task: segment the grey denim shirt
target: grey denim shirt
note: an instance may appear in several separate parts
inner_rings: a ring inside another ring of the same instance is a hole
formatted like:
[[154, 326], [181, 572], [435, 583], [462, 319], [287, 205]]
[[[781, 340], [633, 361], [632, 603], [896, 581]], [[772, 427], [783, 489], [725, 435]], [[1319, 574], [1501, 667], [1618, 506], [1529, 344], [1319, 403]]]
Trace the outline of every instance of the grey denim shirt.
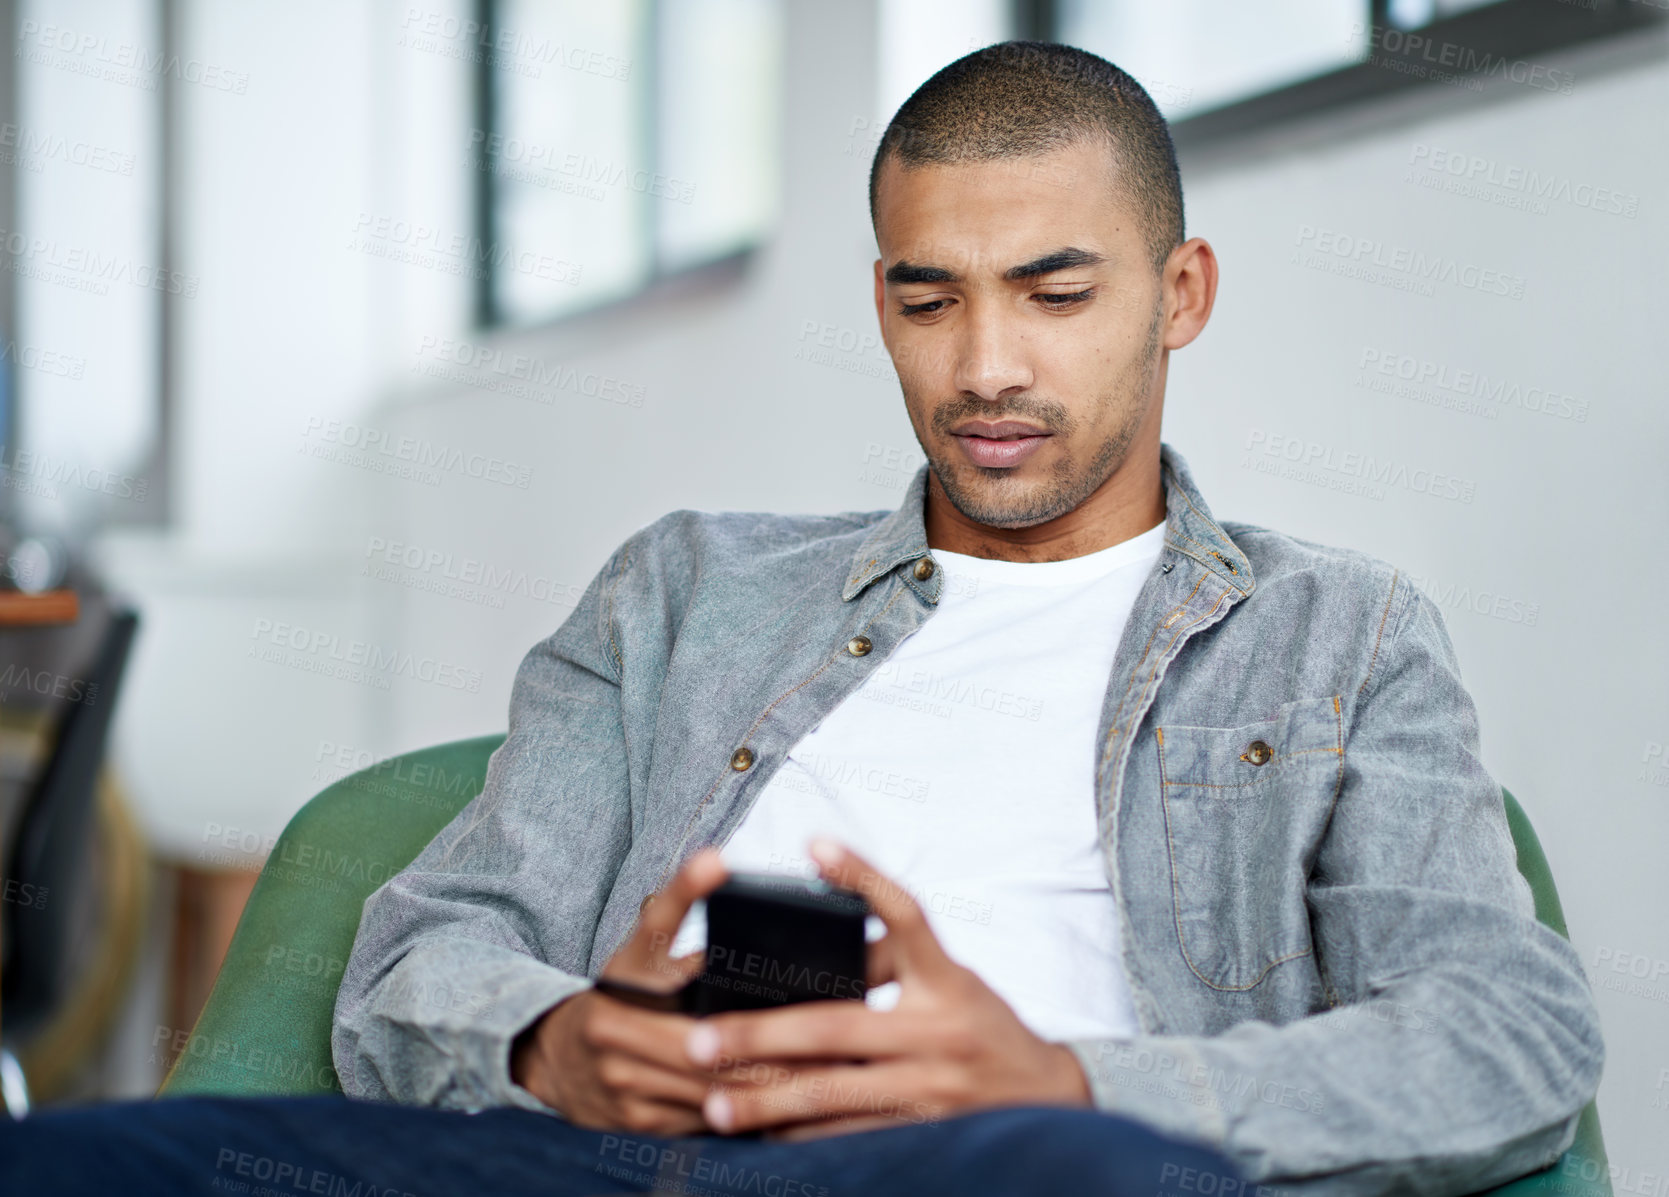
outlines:
[[[1535, 920], [1494, 780], [1481, 764], [1476, 714], [1439, 611], [1396, 569], [1371, 557], [1212, 517], [1180, 454], [1162, 445], [1166, 540], [1122, 633], [1099, 721], [1093, 798], [1140, 1031], [1133, 1039], [1071, 1040], [1099, 1107], [1223, 1149], [1252, 1180], [1302, 1193], [1469, 1193], [1552, 1163], [1571, 1142], [1579, 1112], [1596, 1092], [1604, 1048], [1593, 998], [1572, 945]], [[333, 1060], [349, 1095], [471, 1110], [509, 1104], [555, 1113], [509, 1079], [510, 1042], [545, 1009], [585, 987], [634, 928], [641, 905], [697, 847], [724, 844], [789, 751], [934, 613], [945, 574], [912, 568], [926, 556], [924, 465], [896, 510], [813, 516], [677, 510], [636, 532], [611, 556], [562, 626], [526, 654], [512, 688], [507, 742], [492, 756], [484, 789], [409, 866], [369, 896], [334, 1009]], [[845, 645], [861, 633], [874, 650], [854, 657]], [[1015, 823], [1024, 825], [1026, 795], [1014, 794]]]

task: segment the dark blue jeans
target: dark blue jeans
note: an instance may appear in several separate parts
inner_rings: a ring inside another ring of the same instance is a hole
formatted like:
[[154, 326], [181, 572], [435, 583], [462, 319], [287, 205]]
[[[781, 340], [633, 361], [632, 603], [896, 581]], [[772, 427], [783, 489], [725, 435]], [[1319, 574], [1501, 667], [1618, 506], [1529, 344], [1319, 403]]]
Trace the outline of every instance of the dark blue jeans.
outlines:
[[181, 1098], [44, 1110], [17, 1124], [0, 1117], [0, 1193], [21, 1197], [53, 1194], [186, 1195], [409, 1197], [549, 1197], [650, 1192], [757, 1197], [878, 1197], [940, 1193], [1209, 1197], [1243, 1192], [1236, 1173], [1217, 1153], [1162, 1137], [1130, 1120], [1088, 1110], [1009, 1108], [798, 1143], [710, 1136], [669, 1139], [590, 1131], [532, 1111], [507, 1108], [473, 1114], [315, 1097], [235, 1099]]

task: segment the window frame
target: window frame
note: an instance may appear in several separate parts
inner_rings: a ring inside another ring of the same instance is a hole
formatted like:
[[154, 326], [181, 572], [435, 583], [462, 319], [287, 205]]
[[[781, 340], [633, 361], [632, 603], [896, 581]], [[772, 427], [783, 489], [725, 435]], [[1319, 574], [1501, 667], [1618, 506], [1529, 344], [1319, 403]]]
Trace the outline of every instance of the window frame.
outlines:
[[[1387, 34], [1409, 35], [1512, 61], [1618, 35], [1657, 28], [1669, 21], [1669, 7], [1637, 0], [1592, 0], [1592, 9], [1564, 0], [1504, 0], [1443, 18], [1413, 30], [1404, 30], [1387, 20], [1391, 0], [1370, 0], [1372, 54], [1381, 61], [1366, 60], [1169, 123], [1178, 151], [1214, 145], [1321, 112], [1346, 108], [1440, 82], [1388, 68], [1385, 60], [1419, 62], [1424, 42], [1411, 47], [1403, 35], [1396, 50], [1386, 49]], [[1059, 41], [1059, 10], [1054, 0], [1015, 0], [1018, 36], [1047, 41]]]
[[[640, 283], [626, 293], [547, 316], [521, 321], [510, 320], [500, 309], [495, 292], [496, 275], [490, 266], [477, 274], [472, 301], [474, 331], [484, 334], [520, 334], [541, 332], [701, 290], [729, 286], [741, 277], [776, 230], [770, 225], [742, 245], [674, 267], [667, 267], [653, 207], [646, 207], [638, 232], [646, 247], [649, 269]], [[659, 80], [661, 14], [669, 0], [646, 0], [648, 11], [642, 40], [635, 48], [637, 60], [647, 64], [647, 69], [634, 70], [632, 86], [643, 88], [643, 118], [639, 132], [643, 156], [650, 170], [659, 170], [662, 164]], [[472, 203], [475, 235], [480, 245], [497, 245], [500, 231], [497, 218], [496, 189], [500, 182], [495, 160], [489, 157], [474, 173]], [[492, 57], [483, 53], [474, 61], [472, 106], [477, 128], [498, 133]], [[500, 0], [474, 0], [473, 15], [489, 45], [497, 25]], [[777, 167], [779, 175], [782, 163], [779, 145]]]
[[[180, 316], [179, 296], [164, 287], [155, 292], [157, 347], [150, 377], [150, 404], [155, 417], [143, 455], [131, 465], [132, 476], [146, 480], [146, 499], [140, 503], [112, 497], [90, 509], [86, 528], [73, 533], [77, 538], [114, 529], [166, 530], [175, 524], [174, 445], [177, 420], [176, 386], [178, 373], [176, 334]], [[176, 72], [161, 71], [154, 91], [157, 177], [154, 193], [157, 217], [153, 230], [157, 271], [170, 278], [177, 267], [177, 203], [179, 192], [179, 79]], [[5, 365], [6, 411], [0, 421], [0, 440], [13, 453], [26, 442], [29, 413], [16, 367]], [[182, 57], [179, 0], [155, 0], [159, 59], [167, 63]], [[0, 72], [0, 117], [15, 124], [20, 118], [22, 82], [14, 53]], [[17, 273], [9, 270], [0, 285], [0, 326], [6, 337], [16, 339], [20, 299]], [[0, 227], [16, 228], [18, 180], [15, 162], [0, 162]], [[15, 529], [26, 526], [16, 490], [0, 485], [0, 522]], [[18, 0], [0, 0], [0, 24], [14, 31], [19, 27]], [[0, 462], [0, 476], [12, 467]]]

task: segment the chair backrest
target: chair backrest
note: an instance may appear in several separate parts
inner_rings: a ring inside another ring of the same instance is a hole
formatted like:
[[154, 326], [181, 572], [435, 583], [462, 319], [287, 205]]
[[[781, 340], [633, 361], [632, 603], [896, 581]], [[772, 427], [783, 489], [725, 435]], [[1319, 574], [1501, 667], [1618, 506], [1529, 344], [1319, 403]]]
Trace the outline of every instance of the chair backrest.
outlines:
[[[300, 810], [278, 839], [247, 904], [205, 1007], [191, 1033], [158, 1033], [159, 1054], [177, 1057], [158, 1095], [305, 1095], [341, 1092], [329, 1050], [335, 994], [355, 937], [364, 899], [386, 879], [406, 866], [478, 791], [484, 782], [489, 757], [504, 740], [498, 735], [450, 743], [390, 759], [332, 784]], [[1555, 1167], [1491, 1191], [1498, 1197], [1519, 1197], [1556, 1192], [1565, 1197], [1613, 1197], [1595, 1107], [1585, 1109], [1572, 1147]], [[1549, 865], [1529, 820], [1511, 793], [1503, 789], [1503, 801], [1521, 872], [1530, 884], [1538, 920], [1569, 938]]]
[[405, 867], [482, 788], [489, 758], [505, 737], [492, 735], [440, 745], [389, 759], [335, 782], [307, 803], [291, 820], [274, 845], [246, 905], [204, 1008], [192, 1030], [159, 1028], [152, 1047], [157, 1056], [173, 1061], [159, 1095], [309, 1095], [342, 1091], [331, 1059], [330, 1038], [336, 992], [356, 934], [364, 901], [382, 883]]
[[27, 1038], [55, 1014], [72, 980], [70, 903], [64, 899], [82, 877], [91, 843], [98, 773], [103, 763], [113, 712], [138, 624], [137, 613], [124, 608], [113, 611], [90, 661], [80, 671], [79, 685], [57, 713], [51, 729], [51, 745], [44, 767], [29, 786], [1, 878], [17, 892], [57, 895], [28, 909], [13, 901], [0, 904], [0, 997], [8, 1043]]
[[[1491, 1197], [1529, 1197], [1533, 1194], [1560, 1194], [1564, 1197], [1613, 1197], [1608, 1164], [1595, 1103], [1590, 1102], [1581, 1115], [1573, 1144], [1553, 1167], [1491, 1190]], [[1515, 845], [1518, 869], [1530, 885], [1538, 920], [1568, 940], [1568, 929], [1547, 858], [1526, 813], [1510, 792], [1503, 788], [1503, 799], [1509, 829]]]

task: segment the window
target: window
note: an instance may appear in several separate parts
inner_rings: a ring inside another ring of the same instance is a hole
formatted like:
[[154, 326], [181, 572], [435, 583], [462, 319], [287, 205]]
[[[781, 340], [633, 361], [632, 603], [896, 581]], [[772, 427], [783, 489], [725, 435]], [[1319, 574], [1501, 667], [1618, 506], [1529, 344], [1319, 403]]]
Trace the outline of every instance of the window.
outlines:
[[16, 214], [5, 230], [5, 263], [13, 290], [12, 326], [0, 330], [0, 370], [7, 379], [6, 436], [0, 466], [6, 509], [30, 526], [74, 536], [99, 523], [147, 522], [161, 518], [162, 323], [167, 303], [196, 289], [194, 279], [166, 267], [163, 237], [164, 109], [170, 77], [164, 5], [156, 0], [109, 6], [93, 0], [28, 0], [17, 7], [14, 114], [0, 126], [0, 160], [10, 172]]
[[1177, 121], [1346, 66], [1356, 59], [1367, 40], [1364, 22], [1366, 4], [1348, 0], [1283, 0], [1277, 3], [1246, 4], [1241, 0], [1173, 0], [1165, 4], [1107, 3], [1103, 0], [1067, 0], [1060, 4], [1056, 40], [1081, 47], [1111, 60], [1141, 81], [1168, 120]]
[[974, 50], [1013, 38], [1013, 13], [1009, 0], [879, 0], [876, 11], [878, 43], [878, 117], [853, 128], [854, 137], [862, 132], [866, 158], [874, 156], [887, 123], [909, 96], [938, 70]]
[[747, 251], [764, 237], [774, 221], [778, 200], [782, 32], [779, 0], [490, 0], [480, 94], [481, 241], [492, 248], [477, 302], [481, 323], [526, 326], [625, 298], [666, 276]]
[[1022, 25], [1043, 38], [1079, 46], [1110, 59], [1143, 83], [1171, 124], [1179, 148], [1225, 139], [1273, 122], [1413, 86], [1445, 85], [1474, 89], [1493, 77], [1545, 91], [1569, 90], [1568, 74], [1533, 57], [1561, 47], [1662, 22], [1669, 5], [1656, 0], [1273, 0], [1249, 5], [1241, 0], [1168, 0], [1163, 5], [1124, 0], [1021, 0]]

